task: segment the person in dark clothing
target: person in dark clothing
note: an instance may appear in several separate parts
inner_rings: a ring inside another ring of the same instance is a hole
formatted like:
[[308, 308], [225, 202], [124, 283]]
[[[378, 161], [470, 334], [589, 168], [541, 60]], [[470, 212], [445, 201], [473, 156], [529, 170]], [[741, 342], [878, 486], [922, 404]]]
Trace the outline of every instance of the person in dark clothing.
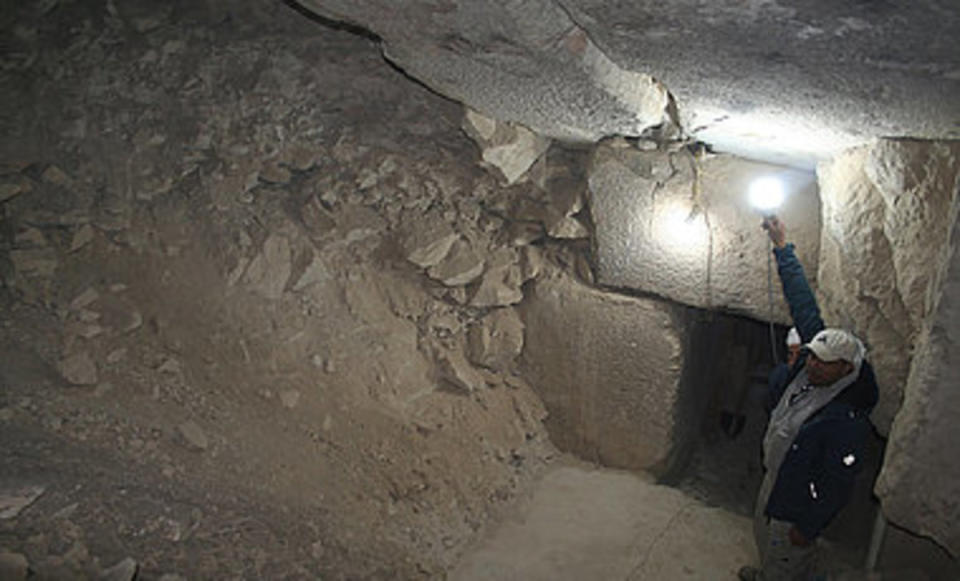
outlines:
[[771, 401], [775, 402], [763, 443], [765, 476], [757, 501], [754, 526], [757, 545], [761, 556], [761, 568], [745, 567], [738, 572], [741, 579], [769, 581], [814, 579], [817, 537], [848, 501], [861, 464], [870, 429], [869, 414], [878, 400], [878, 390], [872, 367], [864, 358], [865, 350], [860, 340], [846, 330], [825, 327], [815, 298], [791, 244], [786, 243], [786, 228], [778, 218], [772, 216], [763, 222], [772, 242], [784, 295], [803, 346], [794, 364], [771, 385]]
[[799, 333], [795, 327], [791, 327], [784, 342], [787, 349], [787, 355], [786, 362], [782, 362], [775, 365], [768, 378], [768, 398], [765, 409], [769, 413], [775, 406], [777, 401], [770, 398], [770, 394], [776, 393], [780, 388], [779, 386], [786, 383], [790, 373], [790, 370], [796, 362], [800, 354], [802, 346], [802, 342]]

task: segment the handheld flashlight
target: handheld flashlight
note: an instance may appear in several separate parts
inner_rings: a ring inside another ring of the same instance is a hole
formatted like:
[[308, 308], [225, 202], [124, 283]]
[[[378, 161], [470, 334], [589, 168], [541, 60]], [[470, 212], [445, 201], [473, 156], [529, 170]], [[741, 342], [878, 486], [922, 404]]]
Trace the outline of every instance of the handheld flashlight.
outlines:
[[764, 176], [753, 181], [749, 187], [748, 194], [748, 198], [752, 206], [758, 210], [765, 218], [770, 218], [775, 216], [775, 211], [783, 203], [785, 195], [782, 181], [776, 177], [770, 176]]

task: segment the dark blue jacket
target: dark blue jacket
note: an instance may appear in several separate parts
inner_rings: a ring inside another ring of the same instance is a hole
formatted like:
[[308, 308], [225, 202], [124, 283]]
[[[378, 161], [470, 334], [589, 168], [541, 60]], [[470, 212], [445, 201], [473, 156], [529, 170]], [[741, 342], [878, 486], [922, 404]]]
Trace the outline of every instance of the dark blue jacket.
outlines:
[[[806, 538], [814, 539], [848, 501], [857, 474], [860, 470], [870, 429], [869, 414], [879, 398], [873, 368], [865, 361], [856, 380], [828, 404], [804, 423], [784, 459], [766, 507], [766, 514], [773, 518], [793, 523]], [[808, 343], [816, 333], [825, 328], [819, 308], [791, 243], [784, 248], [774, 250], [784, 294], [789, 306], [792, 318], [804, 344]], [[771, 402], [775, 406], [788, 385], [806, 364], [805, 354], [801, 354], [794, 366], [785, 373], [781, 370], [771, 380]]]

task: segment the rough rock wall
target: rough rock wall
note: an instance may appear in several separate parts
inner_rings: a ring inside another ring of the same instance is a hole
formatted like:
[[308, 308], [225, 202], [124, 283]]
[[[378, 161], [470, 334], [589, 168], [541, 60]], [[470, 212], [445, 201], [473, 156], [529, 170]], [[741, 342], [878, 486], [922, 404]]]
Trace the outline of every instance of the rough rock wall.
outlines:
[[866, 342], [881, 388], [880, 401], [872, 416], [875, 424], [885, 434], [900, 406], [918, 337], [935, 306], [944, 273], [944, 252], [955, 215], [952, 209], [957, 194], [959, 145], [949, 142], [928, 142], [904, 140], [889, 140], [849, 151], [818, 169], [823, 205], [823, 224], [819, 277], [824, 317], [829, 325], [848, 327]]
[[[960, 195], [955, 180], [952, 195], [940, 198], [932, 216], [933, 224], [949, 226], [949, 238], [933, 242], [929, 258], [932, 262], [913, 264], [915, 268], [923, 265], [930, 280], [930, 294], [925, 297], [924, 320], [914, 341], [912, 361], [904, 390], [903, 404], [891, 427], [885, 461], [876, 489], [882, 501], [885, 514], [893, 521], [919, 534], [932, 537], [949, 550], [955, 558], [960, 555], [960, 509], [957, 503], [960, 492], [960, 467], [956, 460], [956, 443], [960, 438], [957, 415], [960, 410], [960, 372], [956, 363], [960, 360], [960, 228], [957, 223]], [[925, 158], [935, 164], [952, 159], [953, 168], [939, 166], [939, 171], [956, 171], [956, 156], [960, 151], [960, 146], [953, 146], [951, 157], [944, 157], [945, 150]], [[935, 152], [939, 148], [926, 145], [920, 151]]]
[[524, 374], [536, 388], [550, 413], [547, 423], [553, 442], [562, 449], [607, 466], [644, 470], [660, 475], [667, 470], [678, 445], [687, 431], [695, 431], [696, 427], [684, 423], [679, 409], [686, 352], [686, 321], [682, 310], [661, 301], [623, 296], [597, 290], [568, 277], [555, 273], [537, 280], [520, 310], [529, 336], [523, 356]]
[[[773, 313], [770, 308], [766, 262], [769, 248], [760, 224], [762, 216], [748, 204], [746, 193], [753, 178], [774, 175], [781, 178], [789, 195], [778, 212], [791, 227], [791, 236], [814, 285], [819, 247], [819, 202], [812, 174], [726, 156], [712, 156], [701, 161], [686, 150], [676, 152], [642, 151], [615, 141], [597, 147], [589, 171], [590, 206], [596, 232], [597, 280], [603, 285], [640, 290], [697, 307], [729, 311], [787, 324], [791, 321], [774, 271], [773, 276]], [[696, 191], [697, 172], [701, 183]]]
[[[5, 104], [20, 113], [3, 139], [1, 255], [4, 319], [0, 332], [0, 485], [5, 504], [0, 546], [23, 554], [33, 569], [52, 578], [96, 577], [104, 566], [131, 556], [144, 577], [176, 572], [191, 578], [436, 578], [483, 525], [514, 498], [554, 453], [541, 422], [546, 412], [530, 387], [511, 372], [523, 343], [522, 324], [510, 305], [523, 299], [522, 284], [539, 272], [539, 250], [527, 244], [545, 234], [536, 220], [513, 227], [496, 213], [520, 198], [543, 210], [526, 185], [506, 189], [474, 166], [477, 151], [460, 133], [461, 109], [415, 85], [384, 64], [373, 43], [319, 26], [273, 3], [118, 3], [95, 1], [18, 6], [14, 50], [4, 57]], [[8, 521], [8, 499], [25, 498]]]

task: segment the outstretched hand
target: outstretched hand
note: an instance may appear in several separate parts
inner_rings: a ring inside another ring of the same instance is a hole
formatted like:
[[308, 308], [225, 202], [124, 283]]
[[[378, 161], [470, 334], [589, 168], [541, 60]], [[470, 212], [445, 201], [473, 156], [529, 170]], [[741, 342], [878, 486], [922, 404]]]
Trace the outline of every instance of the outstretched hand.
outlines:
[[776, 216], [764, 217], [763, 226], [774, 246], [778, 248], [783, 248], [786, 243], [786, 228], [782, 221]]

